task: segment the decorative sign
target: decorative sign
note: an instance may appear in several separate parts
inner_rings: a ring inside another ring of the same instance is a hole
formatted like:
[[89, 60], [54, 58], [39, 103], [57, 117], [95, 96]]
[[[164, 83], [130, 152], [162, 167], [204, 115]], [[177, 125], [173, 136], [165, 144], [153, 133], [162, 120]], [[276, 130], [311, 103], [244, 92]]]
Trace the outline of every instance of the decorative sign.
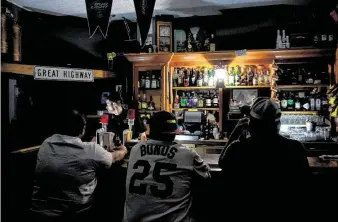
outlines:
[[91, 39], [94, 34], [98, 28], [105, 39], [106, 38], [108, 30], [109, 23], [109, 19], [111, 15], [111, 10], [113, 2], [113, 0], [85, 0], [86, 4], [87, 14], [87, 18], [89, 30], [89, 35]]
[[54, 67], [47, 67], [35, 66], [34, 71], [34, 79], [37, 80], [47, 80], [66, 81], [70, 81], [89, 82], [94, 82], [94, 74], [93, 70], [79, 69], [64, 68]]
[[144, 46], [147, 39], [148, 34], [150, 26], [156, 0], [134, 0], [134, 4], [136, 12], [138, 25], [139, 27], [141, 38], [142, 43], [142, 47]]
[[241, 50], [236, 50], [235, 53], [236, 56], [243, 56], [247, 55], [247, 50], [245, 49]]

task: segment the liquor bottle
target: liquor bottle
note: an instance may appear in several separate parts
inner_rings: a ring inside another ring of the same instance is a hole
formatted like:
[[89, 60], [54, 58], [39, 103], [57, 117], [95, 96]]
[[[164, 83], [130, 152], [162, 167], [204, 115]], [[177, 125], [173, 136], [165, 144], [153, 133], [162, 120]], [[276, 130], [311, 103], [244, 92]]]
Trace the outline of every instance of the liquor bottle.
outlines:
[[184, 76], [183, 69], [181, 68], [179, 69], [178, 80], [178, 86], [182, 87], [183, 85], [184, 87]]
[[209, 90], [206, 98], [206, 103], [205, 101], [206, 105], [205, 103], [206, 108], [211, 108], [212, 106], [212, 102], [210, 92]]
[[180, 96], [176, 95], [174, 103], [174, 108], [180, 108], [180, 104], [179, 97]]
[[317, 94], [315, 102], [315, 108], [318, 112], [319, 110], [320, 112], [321, 108], [322, 103], [320, 94]]
[[316, 104], [314, 94], [312, 91], [310, 94], [309, 102], [310, 100], [310, 110], [313, 111], [315, 110], [315, 102]]
[[178, 85], [178, 69], [176, 68], [174, 68], [173, 81], [173, 87], [177, 87]]
[[264, 85], [270, 85], [270, 74], [269, 70], [266, 70], [264, 76]]
[[141, 74], [140, 88], [145, 88], [145, 78], [144, 74]]
[[285, 49], [286, 47], [286, 37], [285, 30], [282, 30], [282, 48]]
[[208, 86], [212, 87], [213, 85], [214, 87], [214, 77], [211, 69], [208, 69]]
[[182, 108], [186, 108], [187, 106], [187, 99], [184, 92], [182, 94], [180, 106]]
[[253, 80], [254, 74], [252, 70], [251, 66], [248, 67], [247, 80], [247, 84], [251, 86], [253, 85]]
[[306, 79], [306, 84], [314, 84], [314, 81], [312, 76], [313, 76], [311, 71], [308, 71]]
[[281, 99], [281, 110], [287, 110], [287, 102], [286, 95], [284, 92]]
[[214, 82], [213, 80], [213, 86], [217, 86], [218, 80], [218, 78], [216, 76], [215, 69], [212, 69], [211, 71], [213, 78]]
[[157, 85], [157, 81], [155, 77], [155, 74], [152, 74], [151, 83], [151, 87], [152, 89], [156, 89]]
[[291, 76], [292, 74], [291, 81], [292, 86], [293, 85], [297, 85], [298, 83], [297, 77], [295, 72], [293, 70], [292, 72]]
[[209, 41], [210, 45], [210, 51], [216, 51], [216, 44], [214, 34], [211, 34], [211, 37]]
[[189, 32], [188, 37], [186, 41], [186, 51], [189, 52], [193, 52], [193, 38], [191, 32], [190, 34]]
[[191, 108], [192, 106], [192, 99], [190, 94], [188, 91], [187, 96], [187, 108]]
[[295, 102], [294, 98], [293, 93], [290, 93], [287, 100], [287, 110], [292, 111], [296, 110], [295, 109]]
[[193, 69], [189, 72], [191, 73], [190, 82], [190, 86], [196, 86], [196, 71], [197, 70]]
[[301, 103], [298, 95], [296, 95], [295, 100], [295, 109], [296, 111], [300, 111], [301, 109]]
[[150, 96], [150, 99], [148, 103], [148, 110], [155, 110], [155, 104], [153, 100], [153, 98], [154, 97]]
[[229, 74], [229, 84], [230, 86], [234, 86], [235, 84], [235, 74], [234, 67], [231, 67]]
[[156, 88], [159, 89], [160, 89], [161, 75], [159, 75], [157, 79], [156, 77]]
[[213, 132], [213, 128], [214, 128], [213, 124], [209, 123], [209, 139], [214, 139]]
[[235, 86], [239, 86], [240, 84], [241, 73], [240, 72], [239, 66], [236, 66], [235, 69]]
[[218, 108], [219, 106], [219, 101], [218, 96], [216, 91], [215, 90], [212, 102], [212, 107]]
[[204, 106], [204, 100], [202, 96], [202, 94], [200, 94], [198, 100], [197, 108], [198, 107], [199, 108], [203, 108]]
[[204, 33], [205, 38], [204, 43], [204, 51], [210, 51], [210, 39], [207, 35], [205, 31]]
[[189, 74], [188, 70], [185, 70], [184, 75], [184, 87], [188, 87], [189, 85]]
[[255, 86], [258, 84], [258, 80], [257, 73], [258, 72], [254, 71], [252, 83], [254, 87]]
[[196, 108], [198, 104], [198, 99], [195, 92], [192, 92], [191, 105], [192, 108]]
[[319, 70], [315, 71], [314, 77], [313, 82], [314, 80], [314, 84], [321, 84], [321, 79], [319, 74]]
[[329, 105], [327, 97], [323, 92], [321, 95], [321, 103], [322, 101], [321, 107], [324, 114], [324, 115], [327, 114], [329, 107]]
[[147, 72], [146, 74], [145, 83], [145, 87], [146, 89], [150, 89], [151, 86], [150, 73], [151, 72]]
[[224, 83], [227, 87], [229, 84], [229, 77], [228, 66], [225, 66], [225, 74], [224, 79]]
[[140, 94], [138, 94], [138, 109], [141, 110], [142, 108], [142, 100]]
[[259, 86], [263, 85], [264, 79], [262, 72], [262, 71], [259, 70], [257, 74], [258, 76], [258, 80], [257, 78], [258, 82], [258, 85], [261, 85]]
[[204, 86], [203, 85], [203, 75], [201, 71], [199, 72], [198, 73], [197, 86], [200, 87]]
[[302, 69], [299, 69], [297, 74], [297, 78], [298, 84], [303, 84], [303, 77], [305, 73], [305, 71], [302, 67]]
[[247, 69], [246, 68], [242, 66], [243, 67], [240, 67], [241, 78], [240, 81], [240, 85], [245, 86], [247, 85], [247, 71], [246, 73]]
[[146, 95], [147, 94], [143, 93], [142, 105], [142, 109], [145, 110], [148, 108], [147, 100]]
[[209, 79], [208, 76], [208, 69], [206, 68], [204, 68], [203, 79], [203, 86], [208, 86]]

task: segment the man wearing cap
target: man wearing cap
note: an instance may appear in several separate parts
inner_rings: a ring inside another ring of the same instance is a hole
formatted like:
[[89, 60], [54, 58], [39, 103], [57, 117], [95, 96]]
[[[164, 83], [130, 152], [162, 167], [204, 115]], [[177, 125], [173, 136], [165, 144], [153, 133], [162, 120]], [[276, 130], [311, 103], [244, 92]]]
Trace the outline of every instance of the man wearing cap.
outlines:
[[[309, 166], [303, 145], [297, 141], [285, 138], [279, 134], [281, 113], [279, 107], [272, 99], [265, 97], [261, 97], [256, 100], [251, 108], [249, 126], [250, 137], [246, 139], [234, 141], [227, 147], [224, 154], [219, 160], [219, 165], [222, 169], [225, 183], [224, 187], [226, 200], [227, 215], [230, 217], [236, 215], [237, 219], [248, 219], [252, 220], [257, 219], [261, 220], [267, 219], [273, 221], [276, 216], [279, 218], [284, 217], [288, 218], [292, 215], [293, 218], [304, 217], [307, 212], [303, 212], [306, 196], [305, 191], [310, 173]], [[237, 214], [240, 209], [243, 213]]]
[[175, 116], [168, 112], [162, 111], [154, 114], [150, 121], [150, 132], [148, 141], [139, 143], [133, 147], [130, 153], [126, 184], [126, 198], [124, 220], [125, 222], [142, 221], [169, 221], [173, 222], [180, 221], [193, 221], [191, 213], [192, 198], [191, 191], [193, 177], [204, 179], [210, 178], [209, 168], [195, 151], [174, 142], [175, 132], [177, 129], [177, 124]]

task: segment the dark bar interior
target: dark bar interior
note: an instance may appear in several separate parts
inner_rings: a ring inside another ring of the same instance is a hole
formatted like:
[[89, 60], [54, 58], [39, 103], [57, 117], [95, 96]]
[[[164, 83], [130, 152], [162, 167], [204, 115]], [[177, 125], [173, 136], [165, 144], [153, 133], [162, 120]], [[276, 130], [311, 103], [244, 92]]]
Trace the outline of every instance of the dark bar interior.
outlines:
[[[151, 0], [140, 1], [104, 0], [100, 1], [40, 2], [22, 0], [1, 2], [1, 163], [2, 199], [2, 221], [77, 221], [94, 220], [129, 221], [225, 221], [290, 219], [293, 211], [294, 218], [303, 221], [338, 221], [338, 4], [334, 1], [262, 1], [258, 0], [222, 1], [207, 0], [203, 1]], [[49, 197], [45, 185], [57, 190]], [[289, 186], [298, 191], [284, 196]], [[76, 191], [65, 192], [76, 183]], [[66, 134], [77, 129], [77, 135]], [[64, 203], [54, 202], [59, 197]], [[302, 202], [297, 202], [299, 195]]]

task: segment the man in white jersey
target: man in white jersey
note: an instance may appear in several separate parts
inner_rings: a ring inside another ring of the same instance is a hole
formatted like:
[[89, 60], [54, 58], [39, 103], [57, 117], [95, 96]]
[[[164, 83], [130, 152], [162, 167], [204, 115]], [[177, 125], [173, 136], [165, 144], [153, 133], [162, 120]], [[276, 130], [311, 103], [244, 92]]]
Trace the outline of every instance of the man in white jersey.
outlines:
[[150, 121], [150, 132], [148, 141], [139, 143], [133, 147], [130, 154], [126, 184], [126, 197], [124, 221], [127, 222], [168, 221], [172, 222], [187, 221], [193, 221], [191, 213], [192, 197], [191, 190], [193, 177], [204, 179], [209, 179], [210, 175], [209, 168], [195, 151], [175, 142], [174, 141], [177, 124], [175, 116], [168, 112], [162, 111], [154, 114]]

